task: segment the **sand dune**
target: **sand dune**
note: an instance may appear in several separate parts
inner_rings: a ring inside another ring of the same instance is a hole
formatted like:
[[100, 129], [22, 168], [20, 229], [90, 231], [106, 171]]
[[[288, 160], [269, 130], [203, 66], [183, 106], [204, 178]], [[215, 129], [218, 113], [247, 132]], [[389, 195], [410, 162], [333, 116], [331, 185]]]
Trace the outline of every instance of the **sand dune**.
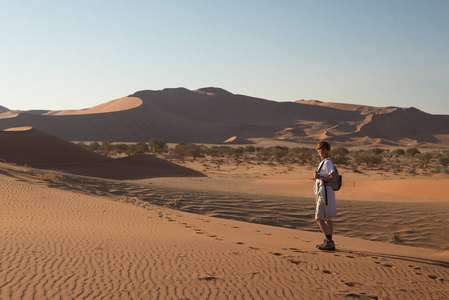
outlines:
[[156, 157], [151, 155], [139, 155], [135, 156], [122, 158], [103, 160], [81, 163], [57, 165], [51, 165], [44, 167], [47, 169], [52, 169], [74, 174], [95, 177], [122, 180], [132, 180], [159, 177], [205, 177], [205, 175], [199, 172]]
[[124, 98], [117, 99], [91, 108], [79, 110], [73, 110], [51, 111], [44, 114], [47, 115], [60, 116], [65, 115], [67, 116], [70, 115], [99, 114], [115, 112], [133, 109], [141, 105], [142, 104], [142, 100], [138, 98], [134, 97], [122, 97]]
[[392, 146], [449, 147], [449, 115], [431, 115], [414, 108], [376, 107], [314, 101], [278, 102], [231, 93], [219, 88], [205, 88], [193, 91], [181, 88], [156, 91], [139, 91], [130, 96], [119, 99], [85, 110], [51, 112], [39, 114], [28, 112], [22, 112], [14, 117], [0, 118], [0, 129], [28, 125], [68, 140], [85, 141], [110, 139], [114, 141], [123, 142], [147, 141], [152, 138], [161, 138], [170, 143], [187, 142], [218, 144], [236, 135], [243, 140], [270, 139], [300, 143], [312, 144], [324, 137], [337, 146], [366, 146], [374, 144], [378, 146]]
[[5, 146], [0, 148], [0, 158], [10, 163], [46, 169], [62, 171], [74, 174], [97, 177], [121, 180], [130, 179], [138, 179], [158, 177], [181, 177], [188, 176], [195, 177], [204, 175], [199, 172], [178, 165], [155, 157], [150, 155], [143, 155], [116, 159], [112, 159], [91, 151], [85, 149], [75, 144], [45, 133], [31, 127], [15, 127], [0, 132], [0, 143]]
[[333, 253], [319, 252], [314, 245], [323, 238], [318, 233], [219, 219], [176, 211], [127, 197], [95, 196], [51, 186], [26, 173], [3, 168], [0, 178], [4, 196], [0, 200], [2, 215], [0, 254], [0, 299], [51, 299], [56, 298], [71, 299], [114, 298], [137, 299], [225, 299], [229, 298], [306, 299], [324, 298], [329, 299], [444, 299], [449, 297], [449, 257], [429, 250], [342, 237], [338, 237], [339, 251]]
[[0, 143], [3, 145], [0, 148], [0, 157], [7, 162], [37, 167], [55, 164], [64, 164], [91, 161], [102, 160], [107, 158], [97, 153], [92, 152], [72, 143], [48, 134], [28, 126], [29, 127], [19, 127], [7, 129], [0, 132]]

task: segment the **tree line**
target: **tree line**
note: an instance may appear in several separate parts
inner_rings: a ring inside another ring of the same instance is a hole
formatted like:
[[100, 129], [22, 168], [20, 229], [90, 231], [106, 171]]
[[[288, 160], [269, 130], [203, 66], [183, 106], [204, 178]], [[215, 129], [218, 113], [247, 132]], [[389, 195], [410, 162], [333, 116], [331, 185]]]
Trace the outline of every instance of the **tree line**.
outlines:
[[[217, 163], [231, 160], [235, 161], [272, 162], [315, 166], [320, 159], [315, 148], [305, 147], [298, 147], [274, 146], [266, 147], [249, 145], [245, 146], [239, 146], [215, 145], [211, 146], [196, 144], [179, 143], [171, 147], [162, 139], [152, 139], [147, 143], [143, 142], [133, 143], [114, 143], [110, 140], [87, 143], [83, 142], [77, 143], [82, 147], [108, 156], [121, 155], [126, 155], [130, 156], [149, 153], [161, 156], [169, 160], [175, 159], [181, 161], [188, 159], [195, 160], [199, 158], [210, 159]], [[345, 147], [336, 147], [331, 150], [330, 156], [335, 164], [349, 167], [356, 171], [358, 167], [372, 168], [390, 170], [397, 172], [403, 171], [406, 167], [426, 169], [431, 168], [438, 172], [448, 172], [449, 160], [449, 151], [432, 151], [422, 152], [416, 147], [404, 149], [386, 149], [376, 148], [365, 150], [350, 150]]]

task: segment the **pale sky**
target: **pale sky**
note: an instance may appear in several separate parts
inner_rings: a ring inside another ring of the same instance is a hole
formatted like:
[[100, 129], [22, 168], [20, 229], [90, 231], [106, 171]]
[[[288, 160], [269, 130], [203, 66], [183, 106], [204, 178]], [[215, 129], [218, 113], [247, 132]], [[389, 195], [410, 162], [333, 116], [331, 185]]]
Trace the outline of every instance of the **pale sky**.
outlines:
[[316, 99], [327, 102], [338, 102], [378, 106], [416, 107], [432, 114], [449, 114], [449, 1], [445, 0], [310, 0], [306, 1], [298, 0], [222, 0], [159, 1], [145, 0], [66, 0], [60, 1], [38, 0], [0, 0], [0, 105], [12, 109], [78, 109], [90, 107], [143, 90], [184, 87], [192, 90], [208, 86], [220, 87], [234, 93], [278, 101], [293, 101], [301, 99]]

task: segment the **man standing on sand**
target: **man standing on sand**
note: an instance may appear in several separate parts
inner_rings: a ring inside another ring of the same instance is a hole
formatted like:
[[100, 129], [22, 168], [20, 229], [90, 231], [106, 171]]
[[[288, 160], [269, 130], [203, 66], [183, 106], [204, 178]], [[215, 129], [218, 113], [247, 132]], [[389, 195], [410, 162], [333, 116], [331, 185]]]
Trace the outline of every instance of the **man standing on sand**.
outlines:
[[325, 141], [320, 141], [317, 145], [317, 150], [320, 156], [321, 160], [318, 170], [314, 174], [315, 181], [314, 190], [316, 198], [316, 208], [315, 219], [326, 237], [323, 244], [317, 245], [317, 249], [335, 251], [335, 245], [332, 238], [333, 232], [333, 226], [331, 218], [337, 216], [337, 211], [335, 197], [335, 193], [329, 183], [336, 180], [336, 178], [333, 164], [329, 157], [330, 148], [330, 144]]

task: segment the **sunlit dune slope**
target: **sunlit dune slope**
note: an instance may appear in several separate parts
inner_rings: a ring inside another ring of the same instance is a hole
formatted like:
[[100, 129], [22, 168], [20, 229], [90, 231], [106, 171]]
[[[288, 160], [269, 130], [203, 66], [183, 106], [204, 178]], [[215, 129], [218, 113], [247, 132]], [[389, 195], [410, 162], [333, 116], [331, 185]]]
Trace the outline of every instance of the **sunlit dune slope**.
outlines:
[[39, 114], [28, 112], [21, 112], [17, 116], [0, 119], [0, 129], [27, 125], [71, 141], [101, 141], [107, 139], [119, 142], [145, 142], [152, 138], [159, 138], [172, 143], [202, 143], [219, 144], [235, 136], [241, 141], [256, 142], [261, 139], [265, 139], [312, 144], [321, 139], [326, 139], [338, 146], [426, 146], [449, 147], [449, 115], [431, 115], [414, 108], [376, 107], [339, 103], [325, 103], [313, 100], [290, 102], [279, 102], [230, 93], [222, 89], [210, 87], [193, 91], [183, 88], [166, 89], [157, 91], [145, 90], [86, 110], [50, 112]]

